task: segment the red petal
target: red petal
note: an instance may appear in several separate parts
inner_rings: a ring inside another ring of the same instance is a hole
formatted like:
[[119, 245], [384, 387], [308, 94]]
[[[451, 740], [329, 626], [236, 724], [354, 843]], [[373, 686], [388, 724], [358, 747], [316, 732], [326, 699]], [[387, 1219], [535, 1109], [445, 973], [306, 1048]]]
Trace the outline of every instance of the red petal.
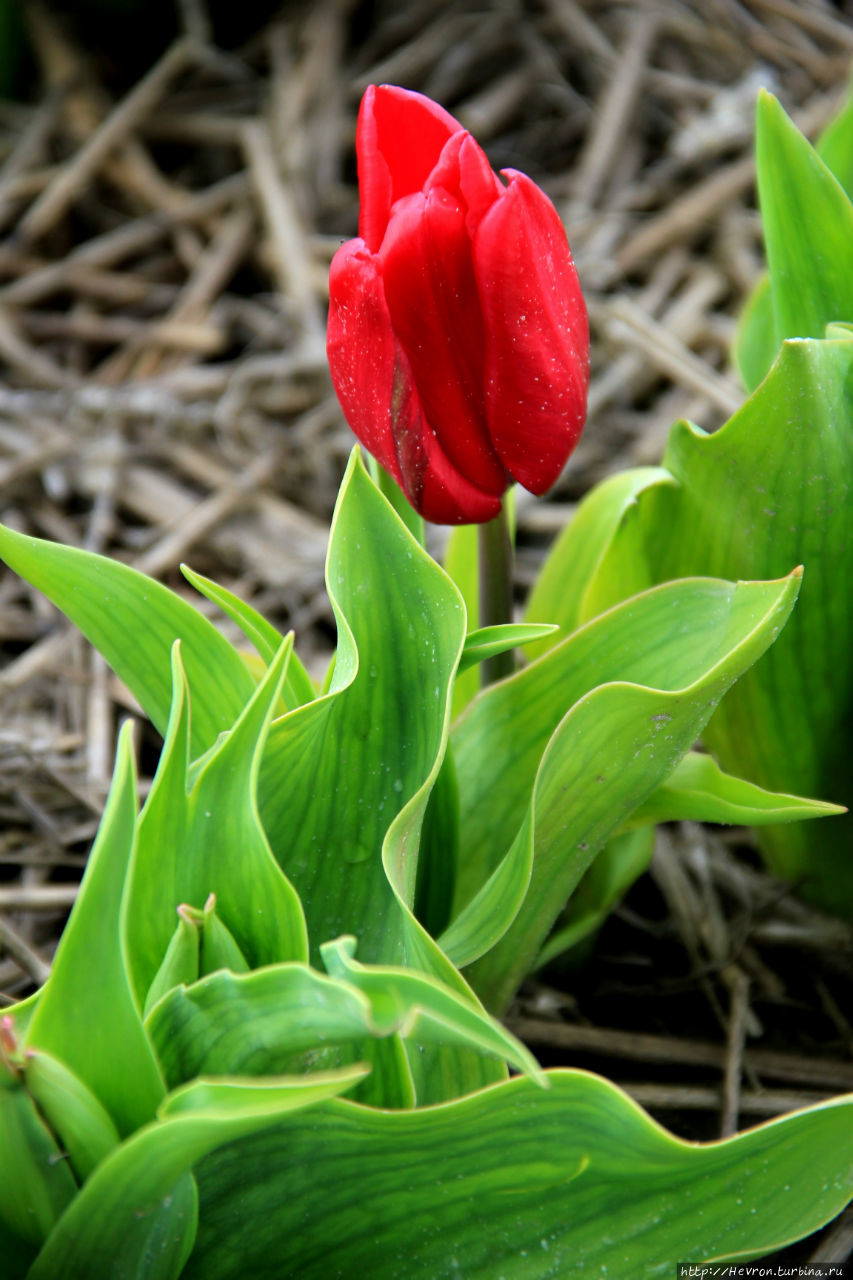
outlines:
[[327, 333], [327, 352], [333, 384], [347, 421], [357, 437], [385, 468], [402, 484], [402, 477], [393, 430], [395, 397], [401, 409], [419, 418], [418, 402], [407, 391], [413, 384], [406, 360], [394, 336], [376, 261], [359, 238], [345, 243], [335, 254], [330, 267], [330, 306]]
[[434, 437], [427, 439], [427, 465], [421, 480], [421, 489], [419, 501], [413, 504], [427, 520], [437, 524], [483, 523], [493, 519], [498, 515], [501, 505], [501, 497], [485, 493], [470, 483], [450, 464]]
[[461, 127], [449, 113], [426, 96], [394, 86], [369, 86], [363, 97], [359, 113], [356, 136], [360, 197], [359, 233], [372, 252], [378, 252], [394, 202], [404, 196], [421, 191], [445, 144]]
[[466, 229], [471, 236], [484, 215], [505, 189], [491, 167], [485, 154], [471, 135], [465, 131], [460, 131], [447, 142], [435, 167], [427, 179], [426, 190], [439, 186], [456, 197], [467, 208]]
[[376, 261], [360, 240], [355, 239], [342, 246], [334, 256], [330, 270], [330, 307], [327, 338], [327, 351], [333, 384], [346, 418], [356, 436], [401, 485], [414, 506], [426, 518], [437, 523], [481, 522], [495, 517], [501, 500], [478, 490], [461, 476], [449, 461], [430, 427], [425, 423], [406, 355], [394, 334]]
[[424, 412], [451, 464], [478, 489], [499, 496], [509, 483], [506, 471], [489, 438], [483, 398], [484, 343], [478, 291], [471, 258], [471, 242], [465, 227], [465, 210], [445, 190], [433, 189], [427, 197], [412, 196], [396, 204], [379, 256], [393, 329], [406, 351]]
[[512, 476], [531, 492], [542, 493], [554, 483], [580, 435], [585, 417], [589, 369], [589, 333], [586, 309], [565, 232], [555, 208], [545, 194], [525, 175], [509, 171], [509, 184], [483, 220], [474, 237], [473, 257], [480, 293], [486, 337], [485, 369], [486, 407], [491, 437], [499, 456]]

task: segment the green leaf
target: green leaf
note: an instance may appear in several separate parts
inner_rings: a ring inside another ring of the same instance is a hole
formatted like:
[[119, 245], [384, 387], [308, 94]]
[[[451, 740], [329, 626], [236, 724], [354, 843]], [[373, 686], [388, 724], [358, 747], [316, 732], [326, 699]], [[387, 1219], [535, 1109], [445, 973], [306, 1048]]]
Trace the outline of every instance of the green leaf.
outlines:
[[120, 1141], [119, 1134], [108, 1113], [88, 1087], [63, 1063], [50, 1055], [29, 1048], [24, 1063], [26, 1088], [67, 1154], [77, 1180], [82, 1183]]
[[207, 749], [221, 731], [229, 728], [253, 693], [254, 682], [239, 654], [203, 615], [167, 588], [123, 564], [95, 554], [22, 535], [0, 526], [0, 557], [14, 570], [54, 602], [94, 645], [135, 696], [157, 729], [165, 734], [171, 700], [169, 657], [174, 640], [181, 638], [188, 682], [193, 694], [192, 750], [195, 756]]
[[732, 349], [732, 356], [745, 386], [749, 392], [758, 387], [769, 370], [779, 351], [780, 343], [777, 333], [773, 293], [769, 274], [764, 273], [751, 292], [738, 318]]
[[[704, 740], [725, 770], [772, 792], [814, 796], [840, 803], [850, 799], [849, 757], [853, 719], [853, 601], [853, 552], [849, 516], [853, 484], [853, 340], [844, 326], [833, 326], [831, 340], [786, 341], [771, 373], [729, 422], [711, 436], [686, 423], [675, 424], [664, 461], [676, 484], [649, 490], [640, 498], [638, 517], [610, 547], [608, 574], [617, 579], [620, 557], [645, 556], [658, 581], [700, 572], [728, 578], [771, 578], [804, 563], [803, 587], [790, 624], [758, 666], [739, 681], [705, 731]], [[799, 883], [805, 896], [832, 912], [853, 916], [853, 819], [848, 815], [813, 822], [761, 828], [758, 839], [775, 873]]]
[[234, 726], [191, 770], [188, 759], [192, 710], [178, 646], [173, 653], [174, 702], [159, 766], [139, 822], [138, 842], [130, 874], [125, 915], [133, 985], [140, 1008], [145, 1002], [174, 937], [176, 909], [182, 904], [200, 909], [213, 893], [218, 917], [251, 967], [305, 957], [308, 948], [300, 900], [274, 858], [259, 817], [256, 797], [257, 777], [272, 712], [278, 698], [292, 645], [287, 639]]
[[[443, 562], [445, 570], [457, 587], [465, 603], [469, 629], [478, 628], [479, 617], [478, 534], [476, 525], [462, 525], [452, 529], [448, 539]], [[470, 669], [457, 677], [453, 691], [452, 718], [457, 718], [480, 689], [480, 675], [476, 669]]]
[[846, 99], [840, 111], [822, 133], [816, 145], [816, 149], [821, 158], [840, 183], [849, 196], [853, 200], [853, 76], [850, 85]]
[[197, 1081], [167, 1096], [160, 1111], [161, 1119], [132, 1135], [101, 1164], [56, 1224], [26, 1280], [78, 1280], [82, 1277], [120, 1276], [140, 1280], [178, 1280], [192, 1248], [196, 1226], [196, 1189], [188, 1170], [214, 1148], [271, 1124], [295, 1108], [307, 1107], [347, 1088], [362, 1077], [362, 1068], [356, 1067], [294, 1080], [244, 1081]]
[[611, 838], [586, 871], [569, 901], [557, 928], [549, 937], [536, 960], [536, 967], [541, 968], [563, 954], [589, 942], [637, 879], [648, 869], [654, 853], [656, 830], [649, 825], [619, 834]]
[[330, 974], [346, 979], [365, 995], [370, 1002], [373, 1025], [380, 1034], [393, 1030], [420, 1043], [457, 1044], [505, 1059], [519, 1071], [530, 1075], [542, 1084], [543, 1075], [531, 1054], [498, 1023], [472, 1006], [470, 1002], [429, 977], [400, 968], [361, 965], [354, 959], [355, 939], [344, 938], [323, 945], [322, 954]]
[[756, 144], [757, 177], [778, 342], [791, 337], [822, 337], [828, 322], [853, 320], [853, 206], [843, 187], [771, 95], [762, 92], [758, 102]]
[[[639, 495], [652, 486], [672, 483], [671, 476], [660, 467], [641, 467], [610, 477], [594, 488], [579, 505], [573, 517], [555, 542], [532, 590], [525, 615], [527, 622], [552, 622], [558, 625], [563, 637], [611, 605], [652, 585], [649, 569], [640, 555], [631, 565], [624, 556], [620, 559], [618, 578], [612, 582], [602, 572], [608, 549], [619, 530], [635, 516]], [[553, 647], [557, 638], [551, 637], [530, 649], [530, 656], [535, 657]]]
[[488, 658], [520, 646], [531, 645], [557, 633], [559, 629], [555, 624], [504, 624], [477, 629], [466, 636], [465, 642], [459, 665], [459, 671], [463, 672]]
[[[272, 966], [241, 976], [222, 971], [187, 988], [174, 989], [152, 1012], [147, 1024], [172, 1087], [198, 1076], [290, 1074], [372, 1060], [371, 1041], [405, 1038], [418, 1043], [457, 1044], [508, 1060], [521, 1071], [542, 1077], [531, 1055], [501, 1026], [433, 979], [404, 970], [354, 964], [343, 941], [323, 949], [334, 975], [327, 977], [300, 965]], [[374, 1090], [375, 1106], [395, 1106], [396, 1071], [405, 1065], [405, 1057], [385, 1080], [384, 1089]]]
[[[190, 569], [185, 565], [181, 565], [182, 574], [200, 593], [220, 607], [224, 613], [237, 624], [267, 667], [281, 648], [284, 638], [278, 630], [254, 609], [225, 588]], [[311, 679], [295, 652], [291, 651], [281, 695], [288, 711], [314, 699], [315, 691]]]
[[441, 767], [430, 795], [423, 821], [418, 859], [414, 913], [429, 934], [436, 937], [448, 924], [454, 894], [460, 850], [459, 845], [459, 790], [452, 750], [448, 744]]
[[814, 1230], [837, 1214], [851, 1197], [850, 1147], [853, 1142], [853, 1103], [846, 1099], [800, 1112], [707, 1147], [678, 1140], [659, 1127], [619, 1090], [600, 1078], [583, 1072], [553, 1071], [548, 1091], [519, 1078], [447, 1106], [383, 1114], [337, 1100], [287, 1118], [274, 1129], [223, 1148], [197, 1166], [201, 1221], [185, 1280], [234, 1280], [236, 1258], [243, 1274], [319, 1280], [335, 1275], [436, 1280], [460, 1275], [473, 1280], [542, 1280], [546, 1276], [610, 1276], [625, 1280], [671, 1280], [677, 1262], [758, 1257]]
[[[853, 600], [853, 548], [848, 517], [853, 490], [853, 341], [846, 339], [786, 343], [771, 375], [724, 427], [710, 437], [683, 423], [673, 429], [665, 462], [678, 482], [665, 507], [650, 504], [644, 515], [646, 544], [659, 578], [700, 571], [728, 576], [771, 576], [796, 563], [805, 564], [803, 588], [790, 625], [758, 667], [739, 682], [709, 726], [704, 739], [725, 769], [769, 790], [843, 801], [850, 799], [849, 755], [853, 720]], [[801, 882], [803, 893], [829, 910], [853, 916], [853, 820], [849, 815], [812, 823], [763, 828], [758, 838], [775, 873]]]
[[342, 1065], [334, 1056], [338, 1046], [358, 1046], [374, 1032], [369, 1002], [355, 987], [299, 964], [271, 965], [244, 975], [221, 971], [190, 985], [173, 989], [150, 1013], [147, 1026], [169, 1085], [175, 1087], [198, 1076], [260, 1076], [292, 1074], [321, 1066]]
[[[529, 885], [520, 908], [500, 941], [472, 967], [467, 976], [487, 1007], [501, 1011], [535, 961], [563, 905], [600, 849], [632, 811], [667, 777], [698, 736], [725, 691], [768, 646], [792, 609], [800, 583], [798, 573], [781, 582], [728, 584], [712, 580], [680, 581], [631, 599], [563, 643], [567, 650], [573, 639], [597, 640], [603, 649], [580, 669], [588, 676], [607, 651], [608, 630], [618, 629], [618, 646], [634, 640], [633, 673], [591, 686], [560, 722], [543, 753], [533, 786]], [[487, 740], [494, 767], [507, 744], [507, 729], [512, 725], [521, 741], [531, 728], [531, 711], [519, 708], [499, 726], [497, 701], [492, 714], [478, 725], [481, 744]], [[667, 631], [677, 633], [677, 648], [666, 671], [658, 665], [667, 647]], [[559, 648], [530, 668], [563, 666]], [[490, 787], [486, 805], [497, 805], [498, 798]], [[652, 684], [642, 666], [650, 674], [657, 667], [660, 679]], [[524, 691], [531, 703], [535, 686], [532, 679]], [[672, 609], [677, 608], [678, 625], [673, 628]], [[462, 779], [462, 752], [457, 757]], [[670, 616], [661, 624], [667, 604]]]
[[9, 1084], [4, 1080], [0, 1085], [0, 1225], [5, 1265], [20, 1265], [14, 1276], [25, 1274], [25, 1268], [77, 1191], [76, 1183], [58, 1145], [22, 1084]]
[[[415, 890], [421, 821], [445, 751], [451, 686], [465, 634], [465, 610], [453, 584], [413, 538], [371, 482], [355, 450], [343, 483], [332, 527], [326, 581], [338, 625], [338, 649], [330, 693], [278, 720], [271, 726], [262, 763], [259, 787], [260, 812], [273, 850], [304, 902], [315, 959], [321, 941], [347, 933], [355, 934], [364, 960], [397, 963], [403, 960]], [[411, 806], [418, 817], [404, 848], [399, 849], [390, 876], [383, 861], [383, 842], [396, 815]]]
[[[573, 633], [530, 667], [480, 694], [454, 729], [453, 740], [460, 785], [462, 841], [465, 857], [460, 869], [457, 907], [469, 902], [503, 856], [493, 832], [516, 832], [523, 823], [546, 746], [569, 710], [586, 717], [580, 706], [592, 696], [601, 697], [619, 720], [635, 693], [621, 686], [633, 685], [642, 704], [653, 690], [661, 690], [660, 720], [641, 723], [651, 751], [669, 739], [669, 700], [690, 689], [697, 700], [693, 713], [711, 713], [705, 681], [731, 680], [770, 643], [772, 626], [781, 626], [796, 594], [798, 582], [739, 584], [700, 579], [671, 583], [633, 598]], [[596, 729], [592, 742], [607, 756], [592, 777], [592, 795], [603, 796], [617, 823], [616, 809], [628, 801], [628, 790], [623, 795], [620, 778], [632, 758], [629, 749], [614, 742], [609, 749]], [[668, 769], [651, 781], [662, 760], [656, 757], [648, 776], [651, 791], [663, 780]], [[589, 798], [580, 790], [573, 801], [582, 808]], [[487, 771], [480, 766], [485, 753], [491, 765]], [[618, 685], [611, 693], [599, 686]], [[673, 769], [681, 752], [668, 762]], [[680, 716], [687, 702], [678, 701]], [[635, 795], [634, 806], [646, 796]]]
[[131, 722], [126, 723], [121, 732], [113, 781], [103, 817], [72, 913], [58, 946], [50, 974], [27, 1031], [26, 1046], [51, 1054], [78, 1076], [107, 1110], [122, 1136], [150, 1120], [164, 1093], [162, 1078], [144, 1029], [131, 987], [125, 945], [120, 926], [120, 911], [126, 873], [133, 853], [136, 817], [136, 779], [131, 747]]
[[723, 772], [713, 758], [705, 754], [690, 751], [681, 761], [665, 782], [632, 813], [626, 824], [629, 829], [643, 824], [685, 820], [714, 823], [760, 826], [840, 814], [846, 811], [840, 806], [790, 795], [771, 792]]
[[[738, 322], [732, 352], [734, 361], [748, 390], [752, 391], [759, 385], [769, 370], [779, 351], [781, 338], [797, 334], [779, 334], [777, 330], [773, 292], [769, 273], [765, 273], [756, 284], [742, 310]], [[816, 144], [815, 152], [853, 200], [853, 92], [851, 92], [838, 116], [825, 130]], [[819, 241], [816, 250], [822, 250]]]

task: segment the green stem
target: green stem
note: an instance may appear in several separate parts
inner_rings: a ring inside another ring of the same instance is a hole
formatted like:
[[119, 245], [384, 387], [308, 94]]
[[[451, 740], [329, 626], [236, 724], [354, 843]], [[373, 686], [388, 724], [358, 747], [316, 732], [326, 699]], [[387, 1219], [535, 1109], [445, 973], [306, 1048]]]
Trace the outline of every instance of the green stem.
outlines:
[[[483, 627], [508, 623], [512, 620], [512, 588], [513, 550], [506, 504], [502, 504], [500, 514], [493, 520], [478, 527], [479, 559], [479, 626]], [[483, 688], [513, 673], [515, 665], [512, 650], [485, 660], [481, 665], [481, 680]]]

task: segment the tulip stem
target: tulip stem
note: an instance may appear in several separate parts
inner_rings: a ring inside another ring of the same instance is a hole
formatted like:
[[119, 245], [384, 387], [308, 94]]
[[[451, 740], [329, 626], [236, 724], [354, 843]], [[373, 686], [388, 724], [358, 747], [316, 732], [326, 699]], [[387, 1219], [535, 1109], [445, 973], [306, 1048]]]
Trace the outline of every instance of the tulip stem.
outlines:
[[[513, 551], [507, 507], [502, 503], [500, 514], [494, 520], [478, 526], [479, 568], [479, 627], [508, 624], [512, 619], [512, 597]], [[484, 660], [481, 665], [481, 684], [485, 687], [513, 673], [515, 666], [512, 650]]]

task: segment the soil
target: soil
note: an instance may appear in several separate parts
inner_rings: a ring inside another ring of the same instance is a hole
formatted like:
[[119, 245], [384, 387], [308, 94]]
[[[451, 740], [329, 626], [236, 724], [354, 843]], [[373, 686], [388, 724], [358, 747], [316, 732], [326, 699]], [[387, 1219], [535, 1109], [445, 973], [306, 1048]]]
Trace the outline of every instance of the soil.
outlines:
[[[589, 419], [581, 444], [547, 501], [520, 501], [516, 599], [522, 600], [548, 545], [590, 485], [619, 469], [659, 461], [670, 425], [683, 416], [713, 431], [743, 399], [728, 353], [736, 316], [762, 268], [752, 154], [754, 102], [759, 86], [771, 88], [807, 134], [814, 138], [842, 102], [853, 46], [852, 9], [826, 0], [674, 0], [613, 3], [590, 0], [430, 0], [232, 5], [214, 0], [53, 4], [32, 0], [15, 10], [0, 118], [0, 519], [18, 529], [117, 556], [191, 595], [177, 569], [182, 559], [231, 588], [285, 630], [294, 628], [301, 657], [319, 675], [335, 642], [322, 576], [328, 521], [352, 441], [331, 389], [323, 353], [328, 261], [358, 224], [353, 142], [357, 101], [369, 82], [399, 83], [437, 98], [480, 138], [495, 168], [523, 168], [552, 195], [567, 226], [589, 306], [594, 350]], [[662, 829], [654, 862], [581, 959], [553, 967], [524, 986], [508, 1021], [546, 1065], [583, 1065], [616, 1079], [676, 1134], [710, 1139], [853, 1087], [853, 929], [810, 909], [763, 871], [748, 834], [683, 824]], [[117, 728], [134, 703], [103, 663], [37, 593], [10, 575], [0, 579], [0, 990], [10, 1003], [43, 981], [94, 835], [111, 773]], [[853, 1256], [853, 1216], [849, 1213], [776, 1260], [839, 1262]], [[140, 731], [143, 789], [156, 761], [157, 735]]]

